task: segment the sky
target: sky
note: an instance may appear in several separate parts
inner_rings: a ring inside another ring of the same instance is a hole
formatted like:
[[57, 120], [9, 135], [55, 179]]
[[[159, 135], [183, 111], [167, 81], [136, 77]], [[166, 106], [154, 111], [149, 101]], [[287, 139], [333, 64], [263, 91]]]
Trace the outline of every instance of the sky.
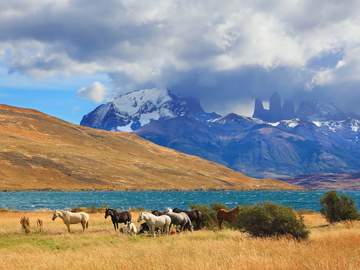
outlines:
[[301, 100], [315, 99], [325, 102], [332, 102], [342, 110], [360, 113], [360, 0], [335, 1], [331, 0], [245, 0], [241, 1], [179, 0], [2, 0], [0, 12], [0, 103], [34, 109], [76, 124], [80, 123], [82, 117], [100, 105], [112, 100], [116, 96], [136, 90], [151, 88], [165, 88], [180, 96], [196, 96], [206, 112], [216, 112], [222, 115], [233, 112], [248, 116], [252, 116], [255, 98], [261, 98], [266, 106], [272, 94], [276, 91], [283, 101], [288, 99], [293, 101], [296, 109]]

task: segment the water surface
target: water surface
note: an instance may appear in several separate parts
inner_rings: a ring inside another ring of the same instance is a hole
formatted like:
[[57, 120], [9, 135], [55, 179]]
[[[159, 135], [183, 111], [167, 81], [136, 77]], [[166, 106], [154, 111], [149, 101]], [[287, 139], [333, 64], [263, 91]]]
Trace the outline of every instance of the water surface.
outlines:
[[[210, 205], [213, 202], [220, 202], [226, 205], [230, 209], [236, 206], [245, 204], [250, 205], [267, 201], [278, 203], [291, 206], [296, 210], [305, 209], [309, 210], [313, 209], [319, 213], [321, 207], [319, 200], [323, 195], [325, 191], [47, 191], [49, 192], [42, 191], [38, 192], [0, 192], [0, 208], [4, 208], [22, 211], [30, 211], [46, 209], [50, 210], [57, 209], [70, 209], [76, 206], [99, 207], [107, 204], [111, 207], [115, 207], [119, 210], [142, 207], [148, 210], [165, 210], [166, 207], [185, 209], [189, 209], [189, 203], [202, 204], [206, 204]], [[360, 201], [360, 191], [339, 191], [339, 194], [343, 193], [358, 202]]]

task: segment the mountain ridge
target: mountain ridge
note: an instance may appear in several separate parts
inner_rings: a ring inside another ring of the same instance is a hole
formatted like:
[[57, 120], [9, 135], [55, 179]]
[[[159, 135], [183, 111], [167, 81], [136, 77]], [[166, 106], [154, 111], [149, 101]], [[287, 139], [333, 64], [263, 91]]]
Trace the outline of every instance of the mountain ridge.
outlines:
[[213, 161], [253, 177], [268, 178], [286, 177], [312, 173], [356, 173], [360, 168], [360, 148], [359, 139], [360, 121], [352, 119], [328, 122], [313, 122], [303, 121], [299, 119], [285, 120], [275, 123], [269, 123], [256, 118], [240, 116], [233, 113], [217, 119], [205, 122], [184, 116], [179, 118], [162, 121], [155, 121], [135, 131], [134, 133], [157, 144]]
[[42, 113], [34, 110], [4, 105], [0, 105], [0, 190], [138, 190], [254, 190], [258, 189], [271, 190], [297, 190], [301, 188], [273, 179], [258, 179], [249, 177], [212, 162], [159, 146], [130, 133], [110, 132], [76, 125]]

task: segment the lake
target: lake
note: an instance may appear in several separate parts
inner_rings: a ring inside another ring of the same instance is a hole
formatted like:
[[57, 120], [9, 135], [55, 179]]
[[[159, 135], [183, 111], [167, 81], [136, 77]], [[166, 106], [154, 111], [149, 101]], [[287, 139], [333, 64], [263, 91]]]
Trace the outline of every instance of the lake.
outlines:
[[[318, 213], [321, 207], [319, 200], [323, 195], [325, 191], [40, 191], [38, 192], [0, 192], [0, 208], [5, 208], [13, 210], [26, 211], [62, 209], [70, 209], [76, 206], [99, 207], [108, 204], [111, 208], [115, 207], [119, 210], [142, 207], [148, 210], [165, 210], [166, 207], [185, 209], [189, 209], [189, 203], [202, 204], [206, 204], [210, 205], [213, 202], [219, 202], [225, 204], [230, 209], [236, 206], [245, 204], [250, 205], [267, 201], [278, 203], [291, 206], [297, 210], [305, 209], [309, 210], [313, 209]], [[358, 203], [360, 200], [360, 191], [338, 191], [339, 195], [344, 194], [353, 199]]]

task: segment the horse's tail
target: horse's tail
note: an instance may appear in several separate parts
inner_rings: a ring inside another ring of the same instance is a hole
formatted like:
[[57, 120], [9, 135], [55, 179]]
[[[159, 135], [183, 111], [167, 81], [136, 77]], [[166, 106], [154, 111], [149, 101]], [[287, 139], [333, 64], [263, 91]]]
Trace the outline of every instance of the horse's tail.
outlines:
[[197, 225], [197, 229], [200, 229], [201, 225], [200, 226], [201, 222], [202, 215], [201, 211], [197, 210], [195, 210], [196, 216], [197, 216], [196, 221]]

